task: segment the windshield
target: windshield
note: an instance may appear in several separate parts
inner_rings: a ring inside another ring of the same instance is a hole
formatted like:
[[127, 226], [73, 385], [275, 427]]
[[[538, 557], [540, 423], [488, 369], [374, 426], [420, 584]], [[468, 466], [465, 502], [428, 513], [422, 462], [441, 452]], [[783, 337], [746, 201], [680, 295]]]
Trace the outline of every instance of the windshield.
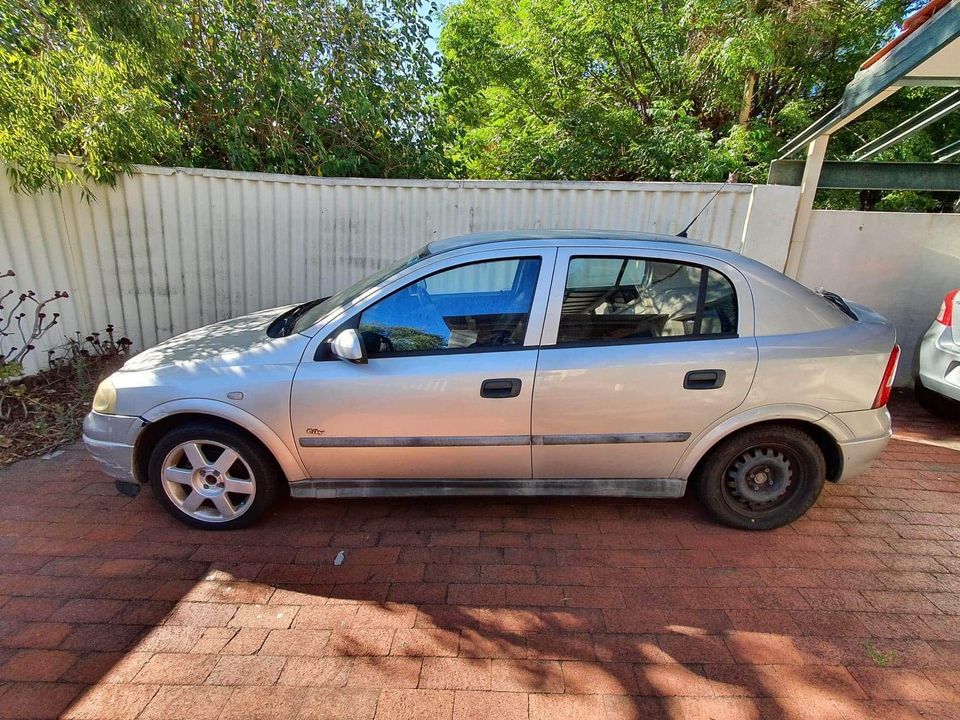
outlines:
[[361, 280], [353, 285], [312, 307], [298, 317], [292, 328], [292, 332], [299, 333], [311, 327], [324, 317], [340, 308], [351, 304], [365, 294], [378, 286], [385, 280], [402, 269], [412, 266], [430, 254], [426, 246], [424, 248]]

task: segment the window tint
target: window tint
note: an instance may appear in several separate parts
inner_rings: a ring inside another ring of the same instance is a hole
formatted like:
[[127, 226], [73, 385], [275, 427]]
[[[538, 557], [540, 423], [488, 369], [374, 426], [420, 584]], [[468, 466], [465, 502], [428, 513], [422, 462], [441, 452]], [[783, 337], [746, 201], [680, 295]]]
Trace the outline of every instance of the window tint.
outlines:
[[439, 272], [404, 287], [364, 311], [359, 319], [359, 332], [370, 356], [429, 351], [439, 351], [519, 346], [523, 344], [540, 265], [539, 257], [474, 263]]
[[[715, 271], [679, 263], [631, 258], [601, 257], [578, 257], [570, 260], [558, 333], [558, 343], [628, 340], [736, 333], [736, 300], [733, 288], [725, 277]], [[703, 310], [699, 313], [702, 281], [704, 285]]]
[[453, 294], [511, 292], [521, 259], [499, 261], [461, 266], [425, 278], [426, 290], [432, 294]]
[[608, 286], [614, 286], [618, 284], [641, 284], [646, 267], [646, 261], [638, 259], [615, 258], [606, 258], [577, 259], [571, 262], [568, 271], [567, 287], [581, 289]]

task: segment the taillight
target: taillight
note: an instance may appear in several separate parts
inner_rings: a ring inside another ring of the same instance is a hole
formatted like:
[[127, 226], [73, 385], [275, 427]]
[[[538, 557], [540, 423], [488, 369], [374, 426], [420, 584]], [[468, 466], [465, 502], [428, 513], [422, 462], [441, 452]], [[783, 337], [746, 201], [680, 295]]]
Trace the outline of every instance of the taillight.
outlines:
[[950, 327], [953, 321], [953, 308], [958, 296], [960, 293], [960, 287], [947, 293], [942, 304], [939, 312], [936, 318], [937, 322], [945, 326]]
[[895, 344], [889, 357], [882, 379], [881, 383], [872, 406], [874, 409], [884, 407], [888, 402], [892, 389], [897, 369], [900, 356], [900, 349], [899, 345]]

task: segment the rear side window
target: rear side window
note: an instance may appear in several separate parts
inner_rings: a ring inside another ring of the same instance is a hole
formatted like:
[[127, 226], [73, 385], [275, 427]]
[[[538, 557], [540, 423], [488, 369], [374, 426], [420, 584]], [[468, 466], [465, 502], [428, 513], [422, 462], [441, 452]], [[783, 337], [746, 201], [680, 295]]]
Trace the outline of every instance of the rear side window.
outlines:
[[557, 339], [558, 344], [644, 341], [689, 337], [735, 335], [737, 328], [737, 304], [734, 288], [725, 276], [714, 270], [695, 265], [649, 259], [605, 256], [570, 258]]

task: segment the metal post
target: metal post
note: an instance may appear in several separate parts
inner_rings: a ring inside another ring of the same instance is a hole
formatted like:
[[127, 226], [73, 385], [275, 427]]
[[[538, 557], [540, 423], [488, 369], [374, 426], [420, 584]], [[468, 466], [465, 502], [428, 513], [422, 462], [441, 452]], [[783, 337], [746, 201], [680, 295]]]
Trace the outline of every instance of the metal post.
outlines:
[[797, 279], [799, 272], [815, 197], [830, 135], [822, 134], [813, 139], [808, 145], [806, 161], [800, 188], [800, 194], [790, 240], [784, 272], [787, 276]]

